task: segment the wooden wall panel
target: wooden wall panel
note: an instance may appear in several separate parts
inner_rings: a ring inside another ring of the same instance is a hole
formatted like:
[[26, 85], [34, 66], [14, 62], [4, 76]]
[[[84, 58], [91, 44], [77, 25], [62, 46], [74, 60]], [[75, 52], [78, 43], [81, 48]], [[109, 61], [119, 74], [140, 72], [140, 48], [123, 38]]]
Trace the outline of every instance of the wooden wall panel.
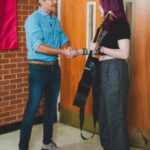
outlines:
[[[133, 74], [133, 78], [130, 85], [129, 104], [128, 121], [130, 126], [137, 128], [146, 130], [150, 130], [150, 27], [150, 1], [146, 0], [135, 0], [135, 11], [134, 44], [134, 59]], [[77, 47], [85, 47], [86, 43], [86, 0], [82, 0], [82, 4], [80, 0], [73, 1], [67, 0], [62, 0], [62, 24], [67, 34], [71, 41], [71, 45]], [[66, 109], [76, 111], [77, 109], [72, 106], [73, 101], [76, 91], [79, 79], [80, 79], [82, 74], [83, 68], [86, 59], [83, 56], [69, 60], [65, 58], [61, 58], [62, 74], [61, 98], [61, 106]], [[91, 96], [89, 101], [86, 107], [86, 113], [91, 115]], [[97, 9], [97, 27], [99, 23], [100, 23], [102, 19], [99, 14], [98, 7]]]
[[[70, 39], [71, 45], [78, 48], [82, 48], [86, 46], [86, 0], [82, 0], [82, 4], [80, 0], [73, 1], [67, 0], [62, 0], [62, 27], [63, 25], [65, 31]], [[61, 94], [61, 107], [68, 110], [73, 110], [77, 111], [77, 108], [72, 105], [73, 103], [74, 96], [75, 96], [79, 80], [81, 79], [81, 77], [83, 70], [85, 62], [86, 61], [84, 56], [79, 56], [81, 57], [71, 59], [71, 60], [61, 57], [61, 67], [62, 75]], [[86, 113], [90, 115], [92, 102], [91, 99], [91, 94], [90, 94], [87, 105], [86, 106]], [[99, 25], [101, 17], [97, 17], [97, 26]], [[98, 6], [97, 8], [97, 13], [99, 13]], [[92, 0], [90, 1], [94, 1], [96, 0]], [[100, 14], [96, 15], [99, 16], [99, 15]]]
[[147, 130], [150, 130], [150, 27], [150, 11], [149, 9], [150, 5], [150, 1], [144, 0], [136, 0], [135, 3], [136, 3], [135, 10], [136, 10], [135, 15], [135, 29], [134, 42], [135, 40], [134, 46], [135, 44], [134, 51], [134, 61], [133, 74], [133, 78], [131, 82], [130, 92], [129, 101], [129, 114], [128, 116], [129, 120], [129, 124], [134, 127]]
[[[85, 45], [85, 31], [87, 30], [84, 30], [86, 26], [85, 23], [85, 0], [81, 3], [80, 0], [76, 0], [75, 2], [68, 0], [63, 0], [62, 3], [62, 25], [69, 38], [70, 38], [71, 46], [80, 47], [84, 47]], [[85, 60], [85, 58], [84, 57], [80, 57], [72, 59], [67, 59], [63, 57], [61, 59], [62, 76], [61, 95], [61, 107], [65, 108], [66, 109], [73, 109], [72, 106], [73, 101], [75, 93], [77, 86], [77, 81], [79, 81]]]

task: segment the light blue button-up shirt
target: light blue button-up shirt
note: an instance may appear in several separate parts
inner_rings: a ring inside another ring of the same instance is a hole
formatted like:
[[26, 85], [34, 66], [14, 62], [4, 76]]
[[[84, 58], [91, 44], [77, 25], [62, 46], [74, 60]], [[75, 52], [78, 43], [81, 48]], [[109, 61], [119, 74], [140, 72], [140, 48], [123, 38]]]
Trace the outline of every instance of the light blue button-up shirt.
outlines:
[[37, 48], [43, 43], [44, 43], [54, 48], [58, 48], [68, 41], [68, 39], [62, 28], [58, 19], [53, 15], [48, 15], [40, 6], [39, 9], [30, 15], [25, 22], [26, 39], [26, 43], [28, 51], [28, 59], [31, 60], [51, 61], [54, 61], [58, 59], [58, 55], [53, 55], [42, 53], [37, 51]]

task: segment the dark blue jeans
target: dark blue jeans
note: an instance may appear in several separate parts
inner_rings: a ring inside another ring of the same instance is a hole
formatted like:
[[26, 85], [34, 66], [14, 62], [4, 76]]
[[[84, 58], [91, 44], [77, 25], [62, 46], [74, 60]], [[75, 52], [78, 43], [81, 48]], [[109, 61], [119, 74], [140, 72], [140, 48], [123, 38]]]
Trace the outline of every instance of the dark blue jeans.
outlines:
[[43, 127], [44, 131], [43, 132], [43, 143], [45, 144], [49, 144], [52, 140], [53, 127], [53, 123], [54, 123], [57, 110], [57, 103], [58, 95], [60, 87], [60, 69], [58, 64], [52, 65], [44, 65], [34, 64], [30, 64], [29, 67], [29, 97], [25, 111], [22, 123], [20, 135], [19, 148], [21, 150], [28, 150], [32, 127], [34, 118], [40, 103], [41, 97], [44, 96], [45, 100], [45, 107], [44, 114]]

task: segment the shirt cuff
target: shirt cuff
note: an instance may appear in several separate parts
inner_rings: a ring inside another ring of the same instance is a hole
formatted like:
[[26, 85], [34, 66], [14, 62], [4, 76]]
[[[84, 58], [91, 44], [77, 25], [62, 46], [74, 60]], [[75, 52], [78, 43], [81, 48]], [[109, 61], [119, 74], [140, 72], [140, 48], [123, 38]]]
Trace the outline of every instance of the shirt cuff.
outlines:
[[64, 38], [61, 42], [61, 46], [62, 46], [67, 42], [70, 40], [68, 38]]
[[43, 42], [44, 41], [39, 40], [37, 41], [33, 44], [34, 51], [35, 49], [35, 52], [38, 48]]

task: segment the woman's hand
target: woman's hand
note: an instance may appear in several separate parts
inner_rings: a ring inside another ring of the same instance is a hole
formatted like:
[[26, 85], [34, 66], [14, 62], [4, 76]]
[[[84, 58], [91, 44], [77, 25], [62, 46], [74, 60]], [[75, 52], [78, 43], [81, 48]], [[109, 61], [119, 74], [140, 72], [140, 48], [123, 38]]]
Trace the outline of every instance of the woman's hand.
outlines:
[[89, 48], [88, 46], [88, 51], [94, 51], [91, 53], [96, 54], [97, 44], [98, 43], [90, 43]]
[[89, 48], [88, 46], [88, 50], [94, 50], [95, 49], [97, 44], [95, 43], [90, 43]]

